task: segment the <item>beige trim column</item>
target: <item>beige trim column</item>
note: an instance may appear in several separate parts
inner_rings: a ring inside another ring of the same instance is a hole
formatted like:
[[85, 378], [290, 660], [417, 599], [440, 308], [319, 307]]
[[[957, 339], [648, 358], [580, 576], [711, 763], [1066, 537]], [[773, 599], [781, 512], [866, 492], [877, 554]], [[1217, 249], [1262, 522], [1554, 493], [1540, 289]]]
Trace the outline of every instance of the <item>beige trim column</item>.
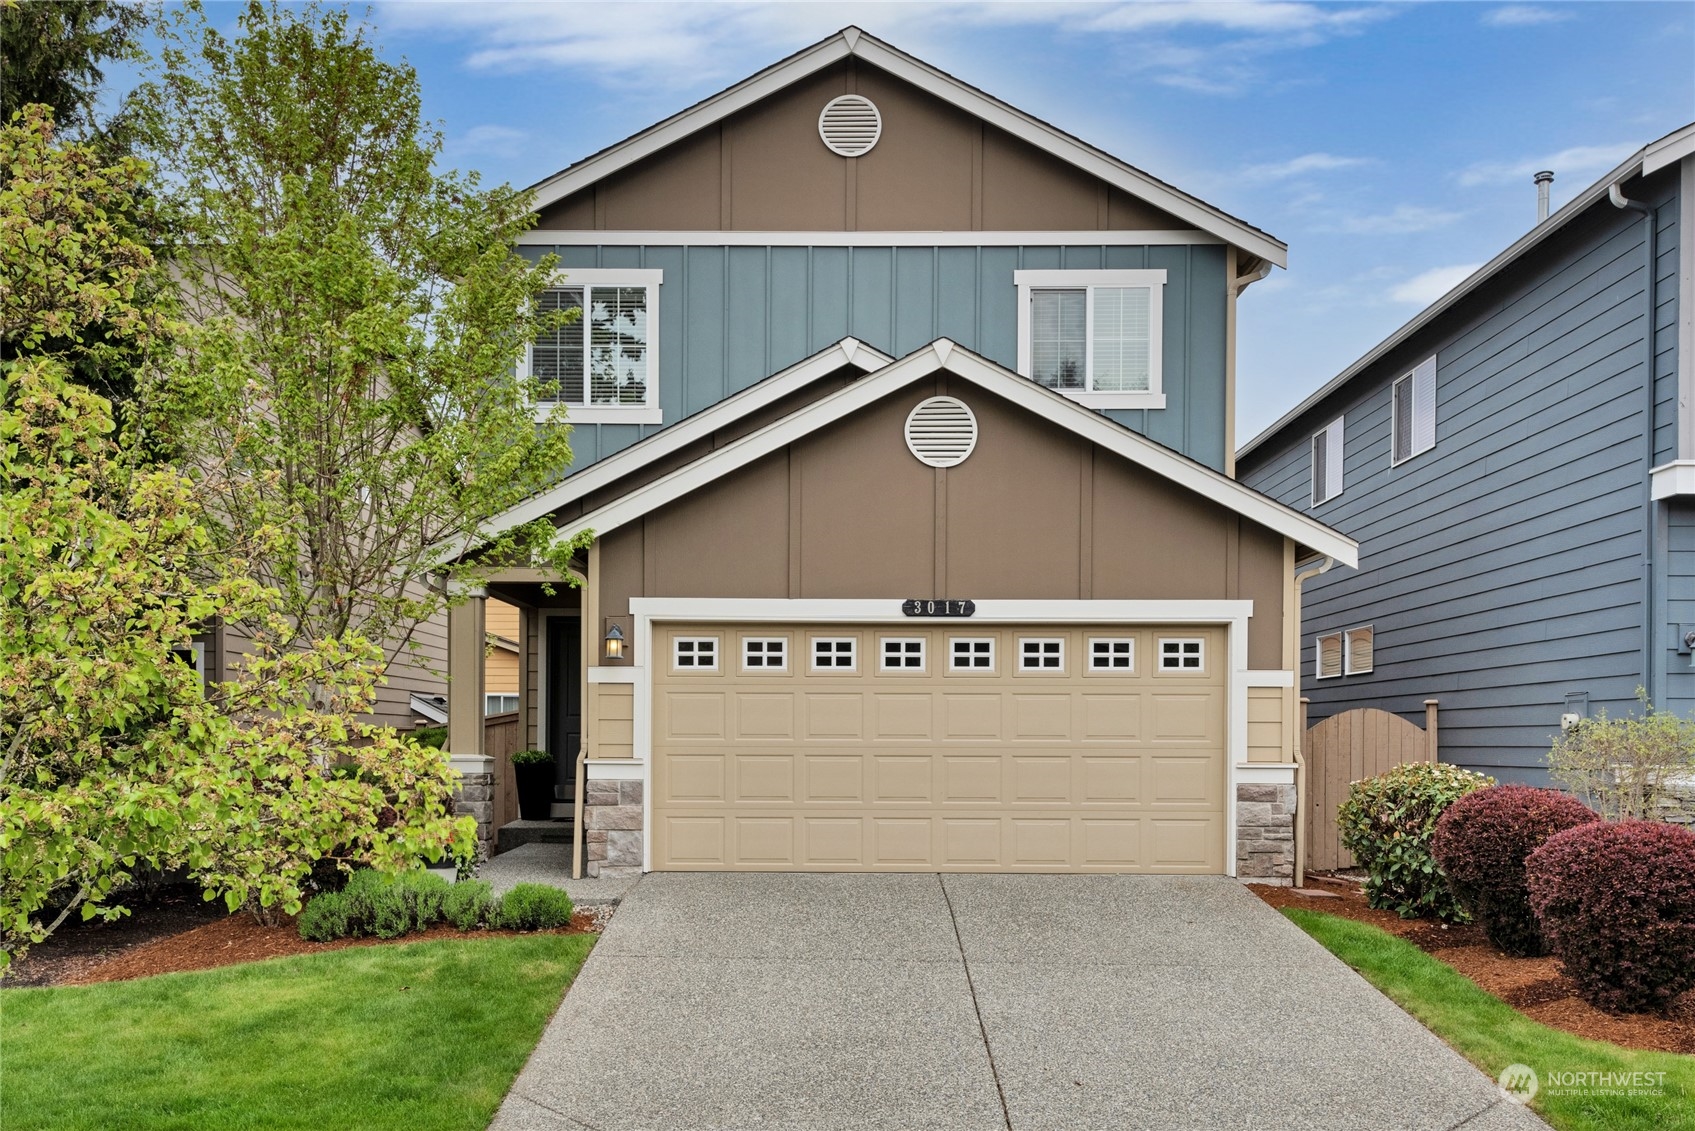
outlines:
[[482, 756], [484, 736], [486, 625], [486, 589], [468, 587], [458, 591], [467, 598], [448, 609], [447, 655], [448, 667], [448, 753], [454, 757]]

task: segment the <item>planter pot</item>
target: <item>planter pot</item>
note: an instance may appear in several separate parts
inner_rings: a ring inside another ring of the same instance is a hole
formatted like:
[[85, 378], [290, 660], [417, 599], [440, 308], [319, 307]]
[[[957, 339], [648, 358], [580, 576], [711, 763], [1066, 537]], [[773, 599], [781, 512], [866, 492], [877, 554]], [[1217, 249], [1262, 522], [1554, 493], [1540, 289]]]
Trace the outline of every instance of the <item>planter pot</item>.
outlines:
[[551, 818], [551, 808], [554, 798], [555, 765], [551, 762], [513, 765], [521, 818], [525, 820], [547, 820]]

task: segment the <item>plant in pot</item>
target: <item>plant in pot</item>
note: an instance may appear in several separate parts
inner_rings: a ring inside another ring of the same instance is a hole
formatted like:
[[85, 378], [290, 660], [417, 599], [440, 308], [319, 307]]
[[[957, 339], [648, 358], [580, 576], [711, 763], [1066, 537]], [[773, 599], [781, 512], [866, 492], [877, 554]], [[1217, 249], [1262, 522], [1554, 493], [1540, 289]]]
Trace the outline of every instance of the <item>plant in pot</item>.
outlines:
[[539, 750], [520, 750], [511, 755], [517, 790], [521, 817], [526, 820], [546, 820], [551, 818], [555, 778], [555, 760], [553, 754]]

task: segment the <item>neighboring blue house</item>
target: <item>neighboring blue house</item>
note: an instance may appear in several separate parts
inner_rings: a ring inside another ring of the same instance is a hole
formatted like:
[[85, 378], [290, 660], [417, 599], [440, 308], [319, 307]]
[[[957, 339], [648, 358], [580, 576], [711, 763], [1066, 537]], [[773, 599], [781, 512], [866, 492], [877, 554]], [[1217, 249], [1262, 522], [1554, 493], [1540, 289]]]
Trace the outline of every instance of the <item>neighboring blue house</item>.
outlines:
[[1360, 568], [1312, 577], [1304, 586], [1300, 680], [1315, 722], [1353, 707], [1378, 707], [1422, 723], [1424, 699], [1441, 700], [1440, 758], [1508, 780], [1543, 782], [1545, 754], [1564, 717], [1630, 712], [1639, 686], [1659, 705], [1689, 714], [1695, 703], [1695, 344], [1692, 339], [1695, 251], [1695, 129], [1695, 123], [1642, 148], [1238, 451], [1242, 481], [1348, 534], [1361, 543]]

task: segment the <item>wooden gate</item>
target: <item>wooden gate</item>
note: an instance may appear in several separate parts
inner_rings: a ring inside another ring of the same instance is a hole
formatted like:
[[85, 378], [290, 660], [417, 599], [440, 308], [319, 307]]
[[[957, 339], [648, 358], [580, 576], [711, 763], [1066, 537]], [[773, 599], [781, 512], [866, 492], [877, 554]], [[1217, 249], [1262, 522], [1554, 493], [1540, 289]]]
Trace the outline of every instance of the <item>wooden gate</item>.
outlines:
[[[1353, 867], [1356, 860], [1342, 846], [1337, 815], [1352, 782], [1378, 775], [1401, 764], [1437, 761], [1437, 700], [1425, 700], [1426, 725], [1423, 729], [1397, 715], [1374, 708], [1353, 709], [1327, 719], [1305, 731], [1304, 756], [1307, 766], [1307, 786], [1309, 810], [1307, 868], [1322, 871]], [[1302, 698], [1302, 716], [1304, 729], [1308, 699]]]
[[517, 819], [519, 814], [514, 773], [510, 759], [512, 754], [522, 748], [523, 729], [518, 711], [486, 716], [484, 722], [484, 754], [494, 760], [493, 773], [493, 805], [491, 834], [496, 834], [503, 825]]

